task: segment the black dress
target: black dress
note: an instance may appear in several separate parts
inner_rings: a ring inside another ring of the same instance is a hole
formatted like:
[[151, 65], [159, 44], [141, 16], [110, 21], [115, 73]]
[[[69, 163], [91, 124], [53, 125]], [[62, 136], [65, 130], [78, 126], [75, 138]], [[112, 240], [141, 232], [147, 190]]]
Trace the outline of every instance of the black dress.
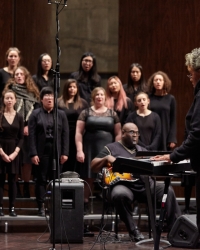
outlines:
[[69, 126], [69, 154], [68, 159], [63, 165], [62, 172], [69, 171], [75, 171], [77, 161], [76, 160], [76, 148], [75, 141], [76, 123], [78, 118], [82, 110], [86, 109], [88, 106], [87, 102], [85, 100], [81, 99], [83, 106], [82, 104], [82, 108], [76, 109], [78, 110], [74, 109], [74, 103], [68, 103], [68, 107], [70, 108], [66, 108], [66, 107], [62, 99], [58, 101], [58, 107], [64, 111], [67, 117]]
[[87, 102], [90, 107], [91, 101], [91, 92], [92, 92], [94, 88], [102, 86], [101, 85], [101, 78], [98, 74], [98, 80], [96, 83], [95, 81], [91, 79], [85, 80], [79, 80], [79, 72], [73, 72], [70, 76], [70, 78], [75, 79], [77, 80], [79, 88], [79, 92], [81, 97], [82, 98], [87, 101]]
[[94, 178], [97, 176], [93, 173], [91, 173], [90, 164], [93, 158], [95, 158], [105, 145], [114, 141], [115, 140], [114, 131], [114, 127], [116, 123], [119, 123], [119, 119], [115, 111], [111, 110], [112, 109], [107, 109], [107, 111], [103, 113], [97, 113], [90, 108], [89, 108], [82, 111], [78, 119], [79, 120], [81, 120], [85, 122], [85, 133], [83, 137], [83, 151], [85, 155], [85, 160], [83, 164], [80, 164], [80, 172], [81, 178]]
[[170, 142], [177, 143], [176, 136], [176, 102], [174, 96], [169, 94], [162, 96], [157, 96], [153, 94], [149, 96], [150, 100], [150, 107], [149, 109], [155, 112], [159, 115], [161, 122], [161, 139], [160, 150], [165, 150], [163, 151], [170, 150], [168, 146]]
[[[0, 146], [4, 151], [7, 155], [9, 155], [14, 152], [16, 147], [17, 147], [21, 148], [23, 143], [23, 134], [24, 130], [23, 119], [21, 115], [17, 113], [16, 114], [12, 124], [9, 124], [5, 117], [3, 115], [2, 122], [3, 131], [0, 132]], [[8, 163], [4, 161], [0, 157], [0, 173], [18, 174], [19, 173], [20, 165], [20, 155], [17, 155], [17, 156], [13, 161]]]

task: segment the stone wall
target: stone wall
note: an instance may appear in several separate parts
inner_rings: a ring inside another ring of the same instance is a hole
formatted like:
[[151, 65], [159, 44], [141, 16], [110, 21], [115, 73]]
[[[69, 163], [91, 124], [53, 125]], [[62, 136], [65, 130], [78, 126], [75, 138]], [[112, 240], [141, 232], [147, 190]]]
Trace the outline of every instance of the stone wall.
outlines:
[[[69, 73], [77, 70], [79, 66], [80, 58], [84, 52], [89, 51], [93, 52], [96, 56], [97, 59], [98, 73], [110, 73], [118, 71], [118, 7], [119, 5], [118, 0], [68, 0], [67, 2], [68, 6], [63, 9], [59, 16], [60, 24], [60, 30], [59, 35], [61, 51], [60, 64], [60, 73]], [[52, 51], [51, 53], [55, 63], [56, 53], [56, 44], [55, 40], [56, 30], [56, 6], [52, 4], [47, 6], [48, 8], [52, 8], [52, 24], [51, 35]]]

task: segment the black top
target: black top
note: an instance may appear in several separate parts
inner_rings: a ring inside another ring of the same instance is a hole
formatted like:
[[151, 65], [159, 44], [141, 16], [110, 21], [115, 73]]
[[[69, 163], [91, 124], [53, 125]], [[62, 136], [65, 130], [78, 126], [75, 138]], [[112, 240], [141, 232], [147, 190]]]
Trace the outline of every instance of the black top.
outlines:
[[68, 103], [68, 109], [63, 102], [62, 98], [61, 100], [58, 101], [58, 107], [64, 111], [66, 115], [68, 120], [70, 133], [73, 131], [75, 131], [76, 127], [76, 123], [79, 116], [82, 110], [86, 109], [87, 107], [88, 109], [88, 105], [87, 102], [83, 99], [81, 99], [82, 104], [82, 108], [74, 109], [74, 103]]
[[53, 110], [49, 112], [44, 109], [43, 108], [44, 116], [44, 125], [46, 128], [46, 138], [49, 138], [47, 139], [53, 138], [53, 136], [54, 130], [53, 132], [54, 125]]
[[170, 159], [175, 163], [185, 159], [190, 158], [191, 163], [191, 167], [196, 171], [199, 171], [200, 155], [200, 80], [195, 87], [194, 94], [194, 99], [192, 104], [186, 116], [185, 122], [186, 134], [186, 138], [185, 140], [180, 147], [175, 148], [173, 152], [170, 155]]
[[159, 148], [161, 136], [161, 122], [159, 117], [158, 114], [152, 111], [149, 115], [143, 117], [143, 116], [138, 115], [136, 111], [130, 114], [126, 120], [126, 123], [129, 122], [136, 124], [139, 130], [140, 134], [139, 140], [138, 144], [144, 147], [149, 150], [158, 150]]
[[[123, 125], [125, 122], [128, 116], [134, 109], [132, 101], [131, 102], [130, 98], [127, 97], [126, 100], [127, 98], [127, 108], [123, 107], [121, 111], [119, 111], [115, 109], [114, 109], [118, 116], [120, 120], [121, 125]], [[114, 105], [116, 105], [116, 98], [114, 101]]]
[[3, 91], [5, 86], [7, 82], [12, 76], [11, 74], [7, 72], [2, 68], [1, 70], [0, 68], [0, 98], [2, 95], [2, 91]]
[[66, 106], [63, 100], [64, 99], [59, 99], [58, 102], [58, 107], [64, 111], [67, 117], [69, 125], [69, 155], [68, 160], [64, 163], [62, 171], [64, 172], [67, 171], [75, 171], [76, 165], [77, 164], [76, 157], [76, 150], [75, 139], [76, 125], [78, 117], [82, 110], [86, 109], [88, 106], [87, 102], [85, 100], [81, 99], [82, 104], [82, 108], [74, 109], [74, 103], [68, 103], [68, 109]]
[[[45, 113], [43, 108], [40, 108], [33, 110], [28, 121], [29, 133], [30, 155], [30, 157], [37, 155], [41, 158], [43, 156], [46, 138], [47, 138], [48, 124], [45, 119], [46, 119]], [[64, 112], [63, 111], [58, 109], [58, 114], [57, 112], [58, 117], [57, 124], [57, 141], [58, 155], [68, 155], [69, 147], [69, 131], [67, 118]]]
[[155, 112], [159, 115], [161, 122], [161, 139], [160, 150], [162, 150], [166, 151], [169, 149], [168, 146], [170, 142], [177, 143], [176, 134], [176, 102], [174, 96], [169, 94], [162, 96], [157, 96], [153, 94], [149, 96], [150, 100], [150, 105], [149, 109]]
[[94, 88], [102, 86], [101, 85], [101, 78], [98, 74], [99, 79], [98, 82], [93, 81], [95, 80], [89, 79], [80, 81], [78, 78], [79, 78], [79, 72], [73, 72], [70, 76], [70, 78], [75, 79], [77, 80], [79, 87], [79, 92], [82, 99], [83, 97], [84, 101], [85, 99], [90, 106], [91, 102], [91, 92], [92, 92]]
[[44, 86], [45, 87], [49, 86], [53, 88], [54, 88], [54, 80], [53, 78], [49, 78], [47, 81], [43, 76], [39, 79], [38, 80], [37, 75], [33, 75], [32, 77], [37, 86], [40, 92]]
[[84, 122], [85, 122], [85, 132], [83, 138], [83, 151], [85, 155], [85, 159], [79, 171], [81, 178], [95, 178], [96, 176], [92, 173], [91, 172], [91, 163], [92, 159], [96, 157], [96, 155], [100, 152], [103, 147], [109, 143], [113, 142], [115, 139], [115, 124], [119, 123], [119, 119], [116, 113], [116, 112], [111, 109], [107, 109], [105, 112], [97, 113], [91, 108], [86, 108], [88, 109], [83, 110], [80, 115], [78, 119]]
[[[2, 148], [7, 155], [9, 155], [14, 152], [16, 147], [17, 147], [21, 148], [23, 143], [23, 135], [24, 131], [23, 120], [22, 116], [16, 112], [16, 114], [12, 123], [13, 124], [9, 124], [6, 118], [3, 115], [2, 122], [3, 131], [0, 131], [0, 148]], [[18, 154], [16, 158], [12, 161], [9, 163], [4, 162], [0, 156], [0, 173], [11, 173], [15, 174], [19, 173], [20, 161], [20, 154]]]

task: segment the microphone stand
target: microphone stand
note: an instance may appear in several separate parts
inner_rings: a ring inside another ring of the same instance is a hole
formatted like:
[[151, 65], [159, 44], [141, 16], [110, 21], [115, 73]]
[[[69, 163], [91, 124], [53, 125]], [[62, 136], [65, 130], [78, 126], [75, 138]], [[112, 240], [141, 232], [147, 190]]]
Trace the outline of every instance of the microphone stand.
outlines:
[[[56, 4], [56, 17], [57, 31], [55, 39], [56, 39], [57, 53], [57, 60], [55, 70], [51, 69], [54, 73], [54, 132], [53, 151], [53, 155], [54, 153], [53, 159], [52, 170], [53, 174], [53, 178], [52, 199], [52, 205], [53, 203], [52, 212], [52, 227], [51, 231], [52, 237], [52, 242], [53, 246], [48, 250], [56, 250], [55, 245], [55, 186], [56, 172], [59, 168], [58, 146], [58, 137], [57, 133], [58, 129], [58, 109], [57, 102], [58, 94], [60, 87], [60, 65], [59, 60], [61, 52], [59, 44], [59, 31], [60, 29], [58, 16], [65, 6], [67, 6], [67, 0], [64, 0], [64, 3], [62, 3], [62, 0], [58, 1], [54, 1], [48, 0], [48, 4]], [[60, 9], [58, 7], [62, 6]]]

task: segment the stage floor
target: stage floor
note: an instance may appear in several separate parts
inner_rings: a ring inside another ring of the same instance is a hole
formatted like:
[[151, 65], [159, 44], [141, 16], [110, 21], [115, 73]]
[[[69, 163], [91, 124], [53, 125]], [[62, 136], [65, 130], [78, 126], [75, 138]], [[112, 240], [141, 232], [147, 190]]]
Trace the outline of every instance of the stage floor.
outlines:
[[[135, 245], [135, 242], [131, 242], [126, 230], [120, 222], [119, 229], [119, 240], [115, 240], [114, 233], [109, 230], [102, 233], [102, 235], [98, 237], [99, 233], [98, 225], [90, 225], [91, 232], [94, 232], [94, 237], [83, 237], [83, 243], [62, 243], [64, 244], [56, 243], [54, 249], [52, 244], [49, 239], [50, 235], [48, 227], [45, 221], [33, 221], [24, 223], [23, 221], [18, 221], [9, 223], [8, 228], [8, 233], [4, 233], [4, 223], [5, 222], [1, 221], [0, 226], [0, 249], [3, 250], [47, 250], [51, 249], [56, 250], [66, 250], [70, 249], [77, 250], [92, 250], [90, 249], [99, 250], [119, 250], [117, 249], [130, 250], [132, 249], [137, 250], [141, 249], [152, 250], [153, 248], [153, 243], [145, 243], [139, 246]], [[167, 240], [167, 233], [163, 231], [161, 239]], [[163, 249], [167, 247], [167, 243], [160, 243], [160, 247]], [[146, 240], [149, 236], [147, 231], [142, 231]], [[178, 249], [170, 246], [168, 249], [173, 250]], [[179, 248], [184, 250], [187, 248]], [[106, 230], [108, 229], [105, 227]]]
[[[0, 233], [0, 249], [2, 250], [6, 249], [13, 250], [42, 250], [47, 249], [64, 250], [68, 249], [79, 250], [91, 250], [89, 249], [100, 250], [105, 249], [109, 250], [113, 250], [124, 249], [122, 250], [140, 249], [153, 250], [153, 244], [149, 243], [145, 243], [139, 246], [136, 246], [135, 243], [130, 241], [127, 234], [120, 233], [120, 241], [115, 241], [111, 234], [110, 236], [104, 234], [101, 240], [97, 240], [97, 232], [94, 237], [90, 237], [84, 238], [84, 242], [80, 244], [75, 243], [73, 244], [55, 244], [55, 248], [53, 248], [53, 244], [48, 241], [49, 235], [48, 233], [43, 234], [39, 233], [33, 233], [28, 233]], [[160, 247], [165, 248], [167, 245], [161, 242]], [[169, 247], [168, 249], [173, 250], [178, 249], [173, 247]], [[145, 238], [149, 237], [144, 232]], [[182, 248], [178, 248], [181, 250]], [[186, 250], [186, 248], [183, 249]]]

